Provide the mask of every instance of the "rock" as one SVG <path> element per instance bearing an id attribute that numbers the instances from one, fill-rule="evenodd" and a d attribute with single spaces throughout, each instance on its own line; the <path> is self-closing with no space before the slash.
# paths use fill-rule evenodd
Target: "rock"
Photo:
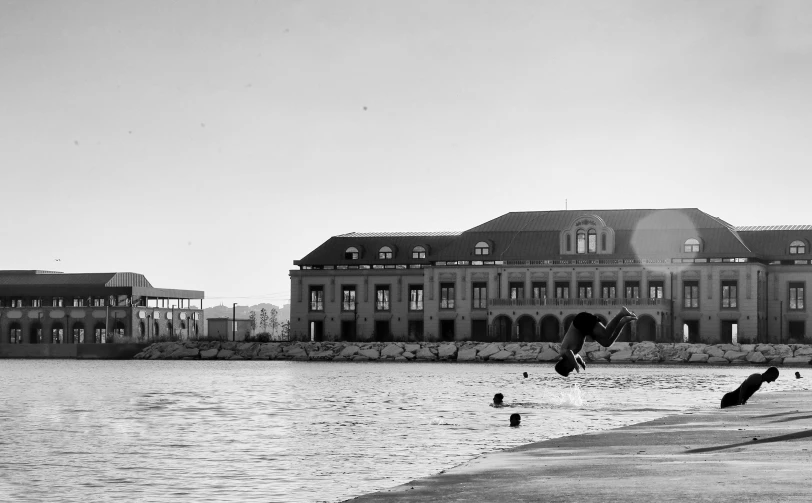
<path id="1" fill-rule="evenodd" d="M 631 351 L 631 347 L 632 347 L 631 343 L 627 342 L 616 342 L 608 348 L 608 351 L 613 354 L 622 351 Z"/>
<path id="2" fill-rule="evenodd" d="M 441 344 L 438 349 L 438 355 L 440 359 L 453 359 L 456 357 L 458 350 L 457 346 L 454 344 Z"/>
<path id="3" fill-rule="evenodd" d="M 190 358 L 196 358 L 199 354 L 199 350 L 196 348 L 192 348 L 180 347 L 168 356 L 173 359 Z"/>
<path id="4" fill-rule="evenodd" d="M 803 346 L 796 349 L 795 348 L 794 355 L 795 357 L 804 356 L 808 356 L 812 357 L 812 347 L 808 346 Z"/>
<path id="5" fill-rule="evenodd" d="M 715 347 L 717 347 L 724 352 L 733 351 L 740 351 L 740 348 L 738 344 L 720 344 Z"/>
<path id="6" fill-rule="evenodd" d="M 667 346 L 662 348 L 660 354 L 663 361 L 686 361 L 690 358 L 689 347 L 685 346 L 678 346 Z"/>
<path id="7" fill-rule="evenodd" d="M 432 352 L 430 348 L 426 347 L 427 348 L 422 348 L 418 350 L 415 354 L 415 358 L 421 360 L 436 360 L 436 355 Z"/>
<path id="8" fill-rule="evenodd" d="M 627 350 L 616 351 L 618 352 L 611 353 L 610 360 L 612 362 L 632 362 L 632 349 L 625 349 Z"/>
<path id="9" fill-rule="evenodd" d="M 558 360 L 560 356 L 558 351 L 550 347 L 546 347 L 541 350 L 536 358 L 539 361 L 554 361 Z"/>
<path id="10" fill-rule="evenodd" d="M 707 363 L 710 356 L 704 353 L 692 353 L 691 355 L 690 353 L 690 357 L 688 360 L 689 363 Z"/>
<path id="11" fill-rule="evenodd" d="M 393 359 L 396 361 L 408 361 L 408 359 L 402 356 L 398 356 Z"/>
<path id="12" fill-rule="evenodd" d="M 725 357 L 710 356 L 707 361 L 708 364 L 721 365 L 729 365 L 730 363 Z"/>
<path id="13" fill-rule="evenodd" d="M 585 354 L 602 351 L 605 349 L 598 343 L 593 341 L 591 342 L 586 342 L 583 347 L 583 350 Z"/>
<path id="14" fill-rule="evenodd" d="M 693 354 L 697 353 L 702 354 L 706 354 L 705 351 L 706 346 L 701 344 L 689 344 L 688 348 L 687 350 L 688 354 Z"/>
<path id="15" fill-rule="evenodd" d="M 502 350 L 497 353 L 492 355 L 487 358 L 490 360 L 499 361 L 503 361 L 513 357 L 513 352 L 505 350 Z"/>
<path id="16" fill-rule="evenodd" d="M 353 346 L 349 346 L 343 349 L 340 354 L 341 357 L 347 358 L 351 357 L 355 355 L 359 352 L 359 347 L 354 345 Z"/>
<path id="17" fill-rule="evenodd" d="M 269 358 L 276 358 L 282 351 L 280 345 L 277 343 L 265 343 L 260 345 L 260 347 L 255 355 L 260 357 Z"/>
<path id="18" fill-rule="evenodd" d="M 415 353 L 421 349 L 421 348 L 420 344 L 408 343 L 404 345 L 404 348 L 405 352 Z"/>
<path id="19" fill-rule="evenodd" d="M 463 349 L 460 349 L 457 354 L 457 361 L 472 361 L 476 359 L 477 352 L 475 348 L 467 348 Z"/>
<path id="20" fill-rule="evenodd" d="M 510 344 L 509 344 L 504 347 L 504 350 L 514 353 L 521 351 L 522 348 L 520 344 L 514 343 Z"/>
<path id="21" fill-rule="evenodd" d="M 812 356 L 805 355 L 807 356 L 796 356 L 788 357 L 784 358 L 782 362 L 784 366 L 808 366 L 811 359 L 812 361 Z"/>
<path id="22" fill-rule="evenodd" d="M 723 357 L 725 352 L 723 350 L 716 346 L 707 346 L 705 349 L 705 353 L 709 355 L 711 357 L 715 357 L 719 358 Z"/>
<path id="23" fill-rule="evenodd" d="M 222 349 L 218 352 L 217 357 L 217 359 L 227 359 L 231 357 L 234 353 L 234 350 Z"/>
<path id="24" fill-rule="evenodd" d="M 231 357 L 227 358 L 230 360 L 243 360 L 244 358 L 238 354 L 234 353 Z"/>
<path id="25" fill-rule="evenodd" d="M 603 350 L 597 350 L 599 351 L 594 351 L 587 353 L 587 358 L 591 361 L 601 360 L 605 360 L 609 358 L 611 354 L 609 351 Z"/>
<path id="26" fill-rule="evenodd" d="M 210 349 L 203 351 L 200 352 L 200 358 L 203 359 L 211 359 L 216 357 L 218 353 L 218 349 L 214 348 L 216 349 Z"/>
<path id="27" fill-rule="evenodd" d="M 518 361 L 531 361 L 536 360 L 539 353 L 539 348 L 535 347 L 524 347 L 523 350 L 515 354 L 515 359 Z"/>
<path id="28" fill-rule="evenodd" d="M 653 343 L 647 342 L 643 342 L 634 346 L 632 352 L 633 359 L 636 361 L 649 362 L 656 362 L 660 361 L 660 350 L 658 346 Z"/>
<path id="29" fill-rule="evenodd" d="M 750 353 L 755 351 L 755 344 L 741 344 L 739 350 L 745 352 Z"/>
<path id="30" fill-rule="evenodd" d="M 292 346 L 288 346 L 285 351 L 285 355 L 293 359 L 307 359 L 308 354 L 304 346 L 300 345 L 294 345 Z"/>
<path id="31" fill-rule="evenodd" d="M 357 354 L 352 357 L 352 361 L 369 361 L 369 358 L 365 356 L 360 354 Z"/>
<path id="32" fill-rule="evenodd" d="M 403 348 L 396 344 L 389 344 L 381 351 L 380 356 L 382 358 L 390 358 L 388 357 L 394 358 L 398 357 L 403 354 L 404 350 Z"/>
<path id="33" fill-rule="evenodd" d="M 484 359 L 499 352 L 502 349 L 496 344 L 490 344 L 478 351 L 478 356 L 483 359 Z"/>
<path id="34" fill-rule="evenodd" d="M 314 360 L 332 360 L 335 356 L 332 350 L 324 350 L 322 351 L 313 352 L 309 355 L 309 359 Z"/>
<path id="35" fill-rule="evenodd" d="M 771 344 L 757 344 L 754 350 L 760 352 L 765 355 L 772 354 L 773 354 L 774 350 L 774 346 Z"/>
<path id="36" fill-rule="evenodd" d="M 411 360 L 415 358 L 415 354 L 411 352 L 404 352 L 401 356 L 408 360 Z"/>
<path id="37" fill-rule="evenodd" d="M 751 363 L 763 363 L 767 360 L 766 359 L 762 353 L 753 351 L 747 354 L 746 358 L 746 362 L 747 361 Z"/>
<path id="38" fill-rule="evenodd" d="M 380 355 L 380 352 L 376 349 L 363 349 L 358 352 L 358 354 L 366 357 L 370 359 L 371 360 L 375 360 L 379 359 Z"/>
<path id="39" fill-rule="evenodd" d="M 730 350 L 725 353 L 723 357 L 732 363 L 735 362 L 742 362 L 746 361 L 746 357 L 748 356 L 748 353 L 740 351 L 736 351 Z"/>
<path id="40" fill-rule="evenodd" d="M 788 345 L 782 344 L 774 345 L 772 354 L 778 356 L 785 357 L 790 357 L 794 356 L 793 353 L 793 349 Z"/>

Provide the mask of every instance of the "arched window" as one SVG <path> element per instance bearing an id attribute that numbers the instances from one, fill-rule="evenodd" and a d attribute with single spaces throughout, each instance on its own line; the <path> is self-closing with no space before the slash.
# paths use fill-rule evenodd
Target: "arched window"
<path id="1" fill-rule="evenodd" d="M 601 240 L 601 251 L 606 251 L 607 249 L 607 237 L 606 233 L 602 233 Z"/>
<path id="2" fill-rule="evenodd" d="M 597 235 L 595 229 L 590 229 L 588 232 L 588 253 L 597 253 Z"/>
<path id="3" fill-rule="evenodd" d="M 421 246 L 415 246 L 412 251 L 412 258 L 415 259 L 425 259 L 426 257 L 426 251 L 425 247 Z"/>
<path id="4" fill-rule="evenodd" d="M 806 249 L 805 243 L 799 240 L 795 240 L 790 244 L 789 251 L 790 254 L 804 254 Z"/>
<path id="5" fill-rule="evenodd" d="M 153 332 L 152 336 L 157 339 L 160 335 L 160 325 L 159 321 L 155 320 L 154 323 Z"/>
<path id="6" fill-rule="evenodd" d="M 478 242 L 475 246 L 475 255 L 489 255 L 490 251 L 489 249 L 490 247 L 488 243 L 486 242 Z"/>
<path id="7" fill-rule="evenodd" d="M 146 334 L 145 335 L 146 327 L 144 321 L 140 321 L 138 327 L 138 337 L 140 338 L 144 338 Z"/>
<path id="8" fill-rule="evenodd" d="M 94 342 L 98 344 L 105 343 L 107 342 L 106 328 L 104 323 L 97 323 L 94 328 Z"/>
<path id="9" fill-rule="evenodd" d="M 381 247 L 378 253 L 378 259 L 392 259 L 393 257 L 393 252 L 390 246 L 384 246 L 382 247 Z"/>
<path id="10" fill-rule="evenodd" d="M 355 247 L 351 247 L 347 248 L 344 254 L 344 258 L 348 260 L 358 260 L 359 258 L 359 252 L 357 248 Z"/>
<path id="11" fill-rule="evenodd" d="M 581 254 L 586 252 L 586 233 L 582 230 L 578 230 L 576 237 L 576 252 Z"/>
<path id="12" fill-rule="evenodd" d="M 85 343 L 85 335 L 84 324 L 80 322 L 75 322 L 72 328 L 72 338 L 73 343 Z"/>
<path id="13" fill-rule="evenodd" d="M 571 238 L 570 234 L 566 234 L 565 239 L 566 252 L 571 252 Z"/>
<path id="14" fill-rule="evenodd" d="M 698 240 L 694 238 L 690 238 L 685 241 L 684 248 L 684 253 L 694 253 L 700 251 L 700 244 Z"/>
<path id="15" fill-rule="evenodd" d="M 60 344 L 64 342 L 64 328 L 62 324 L 58 322 L 52 323 L 52 340 L 54 344 Z"/>

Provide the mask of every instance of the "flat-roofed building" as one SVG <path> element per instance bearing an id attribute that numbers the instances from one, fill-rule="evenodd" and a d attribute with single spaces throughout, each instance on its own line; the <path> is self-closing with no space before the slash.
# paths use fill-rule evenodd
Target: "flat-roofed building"
<path id="1" fill-rule="evenodd" d="M 161 339 L 187 339 L 202 335 L 203 313 L 201 309 L 204 291 L 154 288 L 142 274 L 125 272 L 109 273 L 66 273 L 32 270 L 0 270 L 0 344 L 119 343 L 146 342 Z"/>
<path id="2" fill-rule="evenodd" d="M 291 337 L 298 340 L 509 341 L 560 341 L 574 316 L 581 311 L 594 312 L 606 322 L 625 304 L 640 317 L 620 340 L 705 343 L 810 342 L 805 286 L 812 280 L 812 226 L 737 227 L 695 208 L 669 209 L 574 210 L 509 213 L 462 232 L 438 233 L 350 233 L 333 237 L 293 264 L 299 268 L 291 271 Z"/>
<path id="3" fill-rule="evenodd" d="M 207 318 L 207 336 L 210 338 L 216 338 L 226 341 L 242 341 L 252 335 L 251 319 L 235 319 L 223 317 Z"/>

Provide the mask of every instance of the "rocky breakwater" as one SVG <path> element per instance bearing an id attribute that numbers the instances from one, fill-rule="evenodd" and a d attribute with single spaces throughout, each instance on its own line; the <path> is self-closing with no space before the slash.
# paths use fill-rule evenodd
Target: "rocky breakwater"
<path id="1" fill-rule="evenodd" d="M 281 342 L 259 343 L 186 341 L 157 343 L 148 347 L 133 358 L 138 359 L 268 360 L 353 361 L 407 361 L 504 362 L 557 362 L 560 344 L 544 342 L 484 343 L 470 342 L 309 342 Z M 711 365 L 765 365 L 808 366 L 812 360 L 812 346 L 791 344 L 723 344 L 713 345 L 682 343 L 616 343 L 607 349 L 594 342 L 585 344 L 581 354 L 587 362 L 598 363 L 706 364 Z"/>

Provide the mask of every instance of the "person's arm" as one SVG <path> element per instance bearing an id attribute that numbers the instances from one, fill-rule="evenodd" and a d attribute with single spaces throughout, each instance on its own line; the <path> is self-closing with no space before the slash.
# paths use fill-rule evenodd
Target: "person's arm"
<path id="1" fill-rule="evenodd" d="M 578 362 L 574 353 L 570 350 L 566 350 L 561 354 L 564 359 L 568 361 L 569 364 L 575 369 L 577 373 L 580 373 Z"/>
<path id="2" fill-rule="evenodd" d="M 575 360 L 585 371 L 586 367 L 586 366 L 583 359 L 580 354 L 575 354 L 574 357 Z M 577 365 L 576 367 L 576 372 L 577 370 Z"/>

